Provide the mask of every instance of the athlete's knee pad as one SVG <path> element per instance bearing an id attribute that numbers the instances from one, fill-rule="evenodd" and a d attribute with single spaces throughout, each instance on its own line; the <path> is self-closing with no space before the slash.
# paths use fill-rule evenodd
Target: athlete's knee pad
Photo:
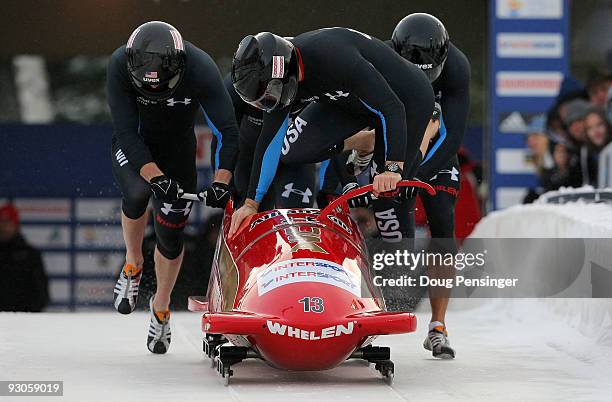
<path id="1" fill-rule="evenodd" d="M 402 200 L 395 198 L 378 198 L 373 201 L 373 208 L 374 216 L 379 233 L 383 240 L 389 242 L 399 242 L 403 239 L 408 238 L 414 238 L 415 233 L 414 226 L 414 220 L 413 218 L 415 199 L 406 200 Z"/>
<path id="2" fill-rule="evenodd" d="M 432 238 L 449 239 L 454 238 L 455 224 L 455 208 L 460 187 L 460 173 L 458 169 L 458 163 L 456 157 L 442 168 L 433 178 L 429 179 L 429 183 L 433 186 L 436 191 L 436 195 L 432 196 L 423 193 L 421 197 L 428 219 L 429 226 Z"/>
<path id="3" fill-rule="evenodd" d="M 151 194 L 150 186 L 136 171 L 128 162 L 121 150 L 113 148 L 112 171 L 116 183 L 122 195 L 122 211 L 128 218 L 133 219 L 139 218 L 145 213 Z"/>
<path id="4" fill-rule="evenodd" d="M 180 200 L 173 203 L 168 203 L 154 200 L 155 216 L 155 227 L 157 247 L 161 254 L 168 259 L 172 260 L 178 257 L 181 253 L 183 249 L 183 230 L 187 223 L 192 206 L 192 201 Z"/>
<path id="5" fill-rule="evenodd" d="M 449 199 L 452 197 L 445 195 L 436 195 L 436 199 L 429 204 L 425 203 L 425 208 L 427 212 L 428 220 L 431 236 L 433 238 L 454 238 L 455 220 L 455 215 L 454 213 L 455 203 Z M 443 199 L 448 199 L 450 200 L 440 201 Z"/>
<path id="6" fill-rule="evenodd" d="M 151 194 L 150 187 L 143 181 L 144 183 L 134 182 L 133 185 L 122 189 L 122 210 L 125 215 L 126 216 L 131 219 L 138 219 L 144 214 L 148 205 Z"/>

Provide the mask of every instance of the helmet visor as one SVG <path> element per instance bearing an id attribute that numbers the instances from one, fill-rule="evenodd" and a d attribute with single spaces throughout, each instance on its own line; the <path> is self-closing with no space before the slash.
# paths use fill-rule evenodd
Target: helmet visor
<path id="1" fill-rule="evenodd" d="M 262 110 L 269 112 L 275 110 L 281 103 L 282 96 L 283 90 L 283 82 L 279 79 L 274 79 L 269 81 L 265 89 L 261 95 L 256 99 L 251 101 L 251 100 L 246 99 L 241 95 L 242 98 L 248 103 Z"/>

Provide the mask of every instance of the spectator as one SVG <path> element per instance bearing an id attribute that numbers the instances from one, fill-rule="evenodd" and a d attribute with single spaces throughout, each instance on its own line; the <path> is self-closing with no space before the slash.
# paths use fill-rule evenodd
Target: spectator
<path id="1" fill-rule="evenodd" d="M 607 112 L 607 117 L 609 121 L 612 121 L 612 87 L 611 87 L 608 92 L 606 108 Z"/>
<path id="2" fill-rule="evenodd" d="M 590 108 L 590 104 L 582 98 L 582 92 L 575 89 L 569 94 L 559 95 L 554 113 L 549 112 L 547 126 L 551 128 L 551 123 L 557 115 L 563 124 L 563 129 L 562 133 L 558 127 L 554 133 L 546 133 L 542 126 L 541 121 L 534 119 L 528 131 L 527 144 L 532 153 L 532 159 L 539 177 L 540 188 L 536 190 L 531 189 L 523 201 L 527 203 L 537 199 L 542 192 L 556 190 L 562 187 L 580 187 L 585 180 L 581 163 L 581 153 L 586 151 L 586 132 L 584 119 Z M 586 182 L 590 181 L 587 174 Z M 588 168 L 584 170 L 588 173 Z"/>
<path id="3" fill-rule="evenodd" d="M 588 102 L 582 99 L 574 99 L 562 105 L 560 109 L 560 115 L 562 116 L 567 132 L 570 145 L 574 147 L 577 152 L 584 143 L 585 143 L 586 135 L 584 119 L 590 108 L 590 106 Z"/>
<path id="4" fill-rule="evenodd" d="M 527 130 L 527 145 L 531 152 L 531 161 L 535 166 L 537 174 L 540 175 L 544 170 L 554 168 L 554 162 L 550 150 L 550 139 L 546 131 L 546 122 L 544 116 L 537 116 L 531 122 Z"/>
<path id="5" fill-rule="evenodd" d="M 607 103 L 608 93 L 612 85 L 612 77 L 609 73 L 599 70 L 593 70 L 589 73 L 589 77 L 587 81 L 586 88 L 589 98 L 590 103 L 594 106 L 597 107 L 605 108 Z"/>
<path id="6" fill-rule="evenodd" d="M 594 155 L 596 157 L 602 149 L 612 141 L 612 126 L 606 117 L 605 111 L 600 108 L 592 108 L 585 117 L 586 139 L 587 145 L 589 149 Z"/>
<path id="7" fill-rule="evenodd" d="M 567 110 L 567 106 L 571 101 L 579 99 L 588 99 L 587 93 L 581 83 L 570 75 L 563 80 L 559 93 L 556 98 L 555 103 L 547 113 L 547 123 L 546 125 L 547 131 L 552 140 L 557 143 L 563 142 L 568 140 L 568 134 L 566 130 L 565 121 Z"/>
<path id="8" fill-rule="evenodd" d="M 561 187 L 579 187 L 582 185 L 581 180 L 581 175 L 579 169 L 579 160 L 574 153 L 570 152 L 566 143 L 552 143 L 551 145 L 554 168 L 543 170 L 540 179 L 542 187 L 544 191 L 551 191 L 559 189 Z"/>
<path id="9" fill-rule="evenodd" d="M 612 140 L 612 127 L 610 123 L 606 118 L 606 114 L 604 110 L 600 108 L 594 108 L 589 111 L 585 119 L 587 153 L 582 157 L 588 159 L 581 164 L 588 166 L 589 178 L 589 184 L 596 187 L 598 175 L 599 156 L 602 151 Z"/>
<path id="10" fill-rule="evenodd" d="M 548 190 L 547 185 L 550 185 L 550 177 L 555 168 L 555 161 L 553 160 L 552 149 L 554 149 L 554 140 L 550 138 L 547 132 L 547 125 L 546 117 L 542 115 L 534 118 L 531 122 L 527 130 L 527 137 L 526 142 L 530 152 L 530 162 L 534 165 L 539 181 L 540 187 L 536 189 L 532 188 L 529 190 L 522 203 L 530 203 L 537 199 L 545 190 Z M 559 118 L 560 127 L 562 127 L 562 122 Z M 547 121 L 550 123 L 550 114 Z M 562 141 L 563 137 L 558 139 Z M 555 132 L 559 133 L 560 129 Z"/>
<path id="11" fill-rule="evenodd" d="M 0 277 L 0 311 L 41 312 L 49 302 L 48 282 L 40 252 L 28 244 L 20 233 L 19 215 L 17 209 L 11 204 L 6 204 L 0 208 Z"/>

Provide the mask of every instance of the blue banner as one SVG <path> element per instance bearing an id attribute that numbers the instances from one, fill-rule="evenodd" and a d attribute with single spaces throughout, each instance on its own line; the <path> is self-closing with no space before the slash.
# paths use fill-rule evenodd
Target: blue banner
<path id="1" fill-rule="evenodd" d="M 538 186 L 534 167 L 529 161 L 529 152 L 526 145 L 527 128 L 532 121 L 545 113 L 553 105 L 563 78 L 567 75 L 569 67 L 568 42 L 569 16 L 569 0 L 494 0 L 489 2 L 490 26 L 489 46 L 490 62 L 490 100 L 489 115 L 490 129 L 489 158 L 490 208 L 501 209 L 521 202 L 528 188 Z"/>

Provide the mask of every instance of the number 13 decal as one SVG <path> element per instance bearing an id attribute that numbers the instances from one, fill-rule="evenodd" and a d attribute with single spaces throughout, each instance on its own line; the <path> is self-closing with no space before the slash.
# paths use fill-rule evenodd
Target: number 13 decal
<path id="1" fill-rule="evenodd" d="M 302 299 L 298 300 L 298 302 L 303 304 L 304 312 L 308 312 L 321 313 L 324 311 L 324 302 L 322 298 L 318 297 L 309 297 L 307 296 Z"/>

